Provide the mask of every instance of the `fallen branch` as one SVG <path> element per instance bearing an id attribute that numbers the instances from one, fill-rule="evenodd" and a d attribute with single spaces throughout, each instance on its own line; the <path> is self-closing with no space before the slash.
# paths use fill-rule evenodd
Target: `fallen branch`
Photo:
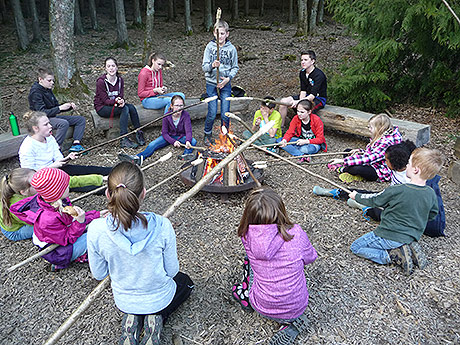
<path id="1" fill-rule="evenodd" d="M 240 153 L 266 132 L 274 125 L 274 121 L 271 121 L 264 126 L 255 134 L 245 142 L 237 149 L 223 160 L 217 165 L 187 192 L 178 197 L 174 203 L 168 209 L 163 215 L 163 217 L 169 217 L 177 207 L 201 190 L 210 180 L 216 174 Z M 98 285 L 83 302 L 44 344 L 45 345 L 52 345 L 56 343 L 75 322 L 88 308 L 91 304 L 102 292 L 108 285 L 109 281 L 109 276 L 102 281 Z"/>

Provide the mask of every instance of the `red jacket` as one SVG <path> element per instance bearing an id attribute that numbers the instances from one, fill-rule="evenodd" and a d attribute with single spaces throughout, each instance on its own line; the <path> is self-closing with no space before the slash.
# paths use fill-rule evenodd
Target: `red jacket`
<path id="1" fill-rule="evenodd" d="M 162 70 L 155 72 L 148 66 L 144 66 L 146 67 L 142 68 L 138 76 L 138 95 L 141 101 L 146 98 L 151 97 L 159 95 L 152 90 L 155 88 L 164 86 L 163 85 Z"/>
<path id="2" fill-rule="evenodd" d="M 320 145 L 324 144 L 323 152 L 327 152 L 327 146 L 326 141 L 324 135 L 324 126 L 320 118 L 311 112 L 310 117 L 310 125 L 315 137 L 314 139 L 310 139 L 310 144 Z M 302 132 L 302 123 L 300 119 L 297 114 L 296 114 L 290 123 L 289 128 L 282 138 L 288 142 L 294 137 L 300 137 Z"/>

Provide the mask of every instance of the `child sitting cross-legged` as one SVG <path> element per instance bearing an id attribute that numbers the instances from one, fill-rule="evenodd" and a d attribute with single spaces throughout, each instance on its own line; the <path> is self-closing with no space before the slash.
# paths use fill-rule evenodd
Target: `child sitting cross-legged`
<path id="1" fill-rule="evenodd" d="M 402 267 L 407 276 L 412 273 L 414 264 L 423 269 L 427 263 L 426 258 L 418 242 L 424 230 L 428 220 L 433 219 L 438 212 L 438 203 L 436 195 L 432 188 L 426 186 L 426 180 L 434 177 L 442 167 L 443 159 L 440 151 L 420 148 L 414 151 L 410 157 L 406 173 L 411 182 L 408 183 L 390 186 L 380 193 L 374 194 L 361 194 L 354 191 L 348 196 L 363 205 L 374 207 L 383 207 L 380 225 L 372 232 L 367 233 L 353 242 L 350 248 L 354 254 L 371 260 L 380 264 L 386 264 L 393 263 Z"/>
<path id="2" fill-rule="evenodd" d="M 310 242 L 307 235 L 299 225 L 291 222 L 286 211 L 285 206 L 280 196 L 273 190 L 266 188 L 262 188 L 253 191 L 247 200 L 238 230 L 238 235 L 241 239 L 247 255 L 243 265 L 244 272 L 243 283 L 233 285 L 233 298 L 247 311 L 255 310 L 264 317 L 278 322 L 283 325 L 282 329 L 271 338 L 270 345 L 286 345 L 293 344 L 298 335 L 307 328 L 308 322 L 305 312 L 309 298 L 304 270 L 304 266 L 314 262 L 318 256 Z"/>

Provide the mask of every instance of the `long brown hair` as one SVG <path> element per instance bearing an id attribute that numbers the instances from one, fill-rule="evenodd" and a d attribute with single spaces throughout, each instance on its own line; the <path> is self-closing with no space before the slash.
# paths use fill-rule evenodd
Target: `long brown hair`
<path id="1" fill-rule="evenodd" d="M 12 220 L 10 212 L 9 213 L 10 200 L 14 194 L 20 194 L 20 192 L 31 187 L 29 181 L 31 177 L 36 171 L 31 169 L 25 168 L 18 168 L 13 170 L 10 174 L 3 177 L 0 184 L 1 186 L 0 195 L 1 193 L 1 207 L 3 223 L 7 226 L 12 226 Z"/>
<path id="2" fill-rule="evenodd" d="M 121 162 L 113 168 L 108 178 L 108 185 L 107 189 L 109 197 L 108 208 L 114 219 L 116 228 L 113 230 L 117 230 L 120 226 L 127 231 L 133 224 L 133 222 L 141 221 L 142 225 L 147 228 L 147 220 L 145 216 L 139 212 L 141 202 L 140 197 L 144 190 L 144 177 L 142 172 L 138 166 L 129 162 Z"/>
<path id="3" fill-rule="evenodd" d="M 244 237 L 248 230 L 249 225 L 268 224 L 276 224 L 278 227 L 278 231 L 284 240 L 289 241 L 294 237 L 286 232 L 288 229 L 292 228 L 293 224 L 288 216 L 284 203 L 281 198 L 276 192 L 269 188 L 261 188 L 253 191 L 246 201 L 245 207 L 242 218 L 241 218 L 237 233 L 239 237 Z"/>

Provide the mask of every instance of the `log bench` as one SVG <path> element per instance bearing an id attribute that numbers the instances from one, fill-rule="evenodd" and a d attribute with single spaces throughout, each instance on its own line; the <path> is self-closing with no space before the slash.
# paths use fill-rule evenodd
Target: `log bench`
<path id="1" fill-rule="evenodd" d="M 112 128 L 110 128 L 110 119 L 101 117 L 94 110 L 90 112 L 95 130 L 102 130 L 108 140 L 115 138 L 119 136 L 119 116 L 113 118 Z M 141 126 L 160 117 L 164 114 L 164 109 L 147 109 L 140 105 L 134 105 L 138 113 Z M 190 113 L 191 121 L 204 118 L 206 118 L 208 106 L 205 102 L 185 110 Z M 249 103 L 246 99 L 241 101 L 232 101 L 230 104 L 230 112 L 247 112 L 249 108 Z M 199 102 L 200 98 L 186 98 L 186 106 Z M 157 121 L 153 126 L 162 126 L 162 121 Z M 220 114 L 220 101 L 218 101 L 217 113 Z"/>
<path id="2" fill-rule="evenodd" d="M 353 109 L 329 105 L 326 105 L 325 107 L 317 112 L 324 124 L 324 126 L 349 133 L 369 137 L 371 135 L 368 129 L 368 120 L 375 114 L 368 113 Z M 423 124 L 402 120 L 395 119 L 391 119 L 392 124 L 398 126 L 401 133 L 404 139 L 409 139 L 414 142 L 417 147 L 423 146 L 429 142 L 430 138 L 430 125 Z"/>

